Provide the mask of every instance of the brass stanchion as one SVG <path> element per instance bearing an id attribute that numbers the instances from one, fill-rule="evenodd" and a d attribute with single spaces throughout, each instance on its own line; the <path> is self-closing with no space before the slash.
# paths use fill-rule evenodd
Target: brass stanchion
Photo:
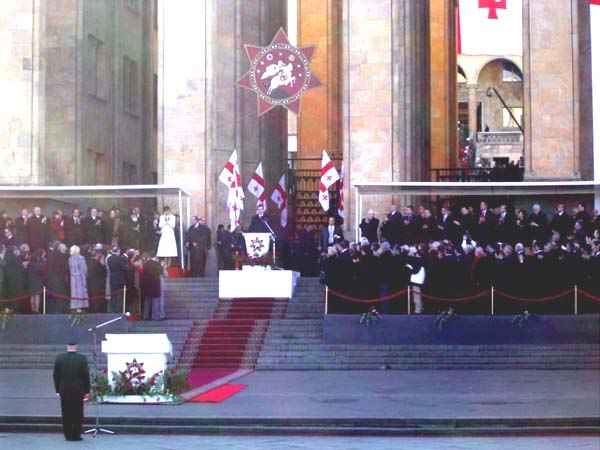
<path id="1" fill-rule="evenodd" d="M 328 313 L 328 285 L 326 285 L 325 288 L 325 315 L 329 314 Z"/>
<path id="2" fill-rule="evenodd" d="M 578 288 L 576 284 L 574 287 L 574 314 L 577 315 L 578 315 Z"/>
<path id="3" fill-rule="evenodd" d="M 410 284 L 407 289 L 407 314 L 410 315 L 411 315 L 411 308 L 410 304 L 411 300 L 411 289 Z"/>
<path id="4" fill-rule="evenodd" d="M 123 290 L 123 314 L 126 314 L 126 294 L 127 290 L 126 285 L 124 285 Z"/>
<path id="5" fill-rule="evenodd" d="M 46 288 L 44 285 L 42 290 L 43 308 L 43 315 L 46 315 Z"/>
<path id="6" fill-rule="evenodd" d="M 494 288 L 492 285 L 491 290 L 491 315 L 494 316 Z"/>

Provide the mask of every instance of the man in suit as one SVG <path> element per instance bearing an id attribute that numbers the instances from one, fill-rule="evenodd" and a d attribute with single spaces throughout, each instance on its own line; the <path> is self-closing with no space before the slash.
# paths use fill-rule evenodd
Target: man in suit
<path id="1" fill-rule="evenodd" d="M 556 207 L 555 213 L 550 223 L 550 228 L 552 231 L 556 231 L 560 234 L 561 242 L 566 242 L 566 237 L 569 232 L 572 231 L 574 222 L 572 217 L 567 214 L 564 203 L 558 203 Z"/>
<path id="2" fill-rule="evenodd" d="M 46 250 L 47 248 L 50 236 L 49 229 L 49 221 L 47 217 L 43 215 L 39 206 L 35 206 L 33 212 L 33 214 L 26 223 L 27 234 L 28 238 L 27 242 L 32 252 L 39 249 Z"/>
<path id="3" fill-rule="evenodd" d="M 110 292 L 114 292 L 122 289 L 127 283 L 128 260 L 125 255 L 121 255 L 119 247 L 114 246 L 107 257 L 106 262 L 109 272 L 109 278 Z M 114 313 L 118 313 L 122 311 L 122 305 L 123 293 L 110 296 L 110 312 Z"/>
<path id="4" fill-rule="evenodd" d="M 204 277 L 207 254 L 210 249 L 211 243 L 211 231 L 205 224 L 205 219 L 194 216 L 192 218 L 192 224 L 188 230 L 186 246 L 190 252 L 191 277 Z"/>
<path id="5" fill-rule="evenodd" d="M 374 217 L 374 212 L 372 209 L 368 209 L 365 219 L 364 217 L 359 227 L 361 231 L 361 237 L 366 238 L 370 243 L 374 243 L 379 241 L 378 236 L 378 231 L 380 222 L 378 218 Z"/>
<path id="6" fill-rule="evenodd" d="M 493 232 L 497 224 L 497 217 L 492 211 L 488 209 L 488 204 L 484 201 L 480 201 L 480 208 L 479 217 L 475 226 L 475 239 L 479 245 L 486 245 L 492 242 L 493 238 Z"/>
<path id="7" fill-rule="evenodd" d="M 102 219 L 98 216 L 98 211 L 95 207 L 90 210 L 90 215 L 85 218 L 83 222 L 83 226 L 85 238 L 85 242 L 89 244 L 93 245 L 104 242 L 104 228 Z"/>
<path id="8" fill-rule="evenodd" d="M 84 243 L 84 233 L 82 224 L 82 220 L 79 209 L 75 208 L 72 213 L 72 215 L 66 218 L 64 222 L 65 238 L 65 243 L 69 246 L 75 245 L 80 246 Z"/>
<path id="9" fill-rule="evenodd" d="M 264 213 L 264 208 L 262 204 L 257 205 L 257 214 L 252 217 L 251 222 L 248 228 L 249 233 L 250 232 L 267 233 L 271 232 L 268 226 L 267 227 L 268 222 L 268 218 Z"/>
<path id="10" fill-rule="evenodd" d="M 448 207 L 442 207 L 439 216 L 437 220 L 437 227 L 439 231 L 439 235 L 440 239 L 455 242 L 457 237 L 456 228 L 453 217 Z"/>
<path id="11" fill-rule="evenodd" d="M 498 241 L 504 243 L 513 244 L 515 237 L 516 228 L 515 227 L 516 223 L 514 215 L 508 210 L 508 206 L 505 204 L 501 204 L 497 220 L 496 236 Z"/>
<path id="12" fill-rule="evenodd" d="M 328 217 L 328 224 L 321 229 L 319 241 L 319 253 L 326 253 L 328 248 L 339 242 L 344 239 L 343 231 L 339 225 L 336 225 L 335 217 Z"/>
<path id="13" fill-rule="evenodd" d="M 25 208 L 21 210 L 21 215 L 14 220 L 14 231 L 16 236 L 16 240 L 21 243 L 28 242 L 27 228 L 27 224 L 30 218 L 29 210 Z"/>
<path id="14" fill-rule="evenodd" d="M 81 441 L 81 431 L 84 411 L 83 404 L 83 399 L 84 395 L 90 392 L 90 377 L 87 359 L 84 355 L 77 353 L 77 344 L 72 340 L 67 346 L 67 352 L 58 355 L 55 362 L 53 376 L 56 394 L 60 395 L 63 426 L 63 432 L 67 441 Z"/>

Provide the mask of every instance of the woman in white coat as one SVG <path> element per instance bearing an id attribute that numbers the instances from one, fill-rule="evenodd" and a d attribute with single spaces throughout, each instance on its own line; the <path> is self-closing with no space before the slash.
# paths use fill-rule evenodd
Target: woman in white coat
<path id="1" fill-rule="evenodd" d="M 175 236 L 176 218 L 171 212 L 170 207 L 166 206 L 163 209 L 163 215 L 160 216 L 159 220 L 160 238 L 157 251 L 157 256 L 160 258 L 165 258 L 165 263 L 166 267 L 169 267 L 171 262 L 171 258 L 177 257 L 178 253 L 176 240 Z"/>

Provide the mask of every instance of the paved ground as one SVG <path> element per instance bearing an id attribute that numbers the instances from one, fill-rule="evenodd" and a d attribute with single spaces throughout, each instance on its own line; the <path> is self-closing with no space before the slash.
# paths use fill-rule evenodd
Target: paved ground
<path id="1" fill-rule="evenodd" d="M 559 418 L 600 417 L 600 371 L 509 370 L 479 371 L 456 371 L 265 371 L 253 373 L 235 382 L 248 384 L 248 388 L 220 404 L 187 403 L 182 405 L 100 405 L 100 415 L 105 416 L 208 418 L 212 417 L 285 418 Z M 60 412 L 59 401 L 54 395 L 50 370 L 2 370 L 0 374 L 0 416 L 58 416 Z M 95 412 L 92 406 L 85 409 L 89 418 Z"/>
<path id="2" fill-rule="evenodd" d="M 29 450 L 33 449 L 56 450 L 75 448 L 116 450 L 133 450 L 137 449 L 154 450 L 188 449 L 235 450 L 359 450 L 382 450 L 405 449 L 434 450 L 505 450 L 509 449 L 528 450 L 598 450 L 600 446 L 600 437 L 510 437 L 424 438 L 316 437 L 297 436 L 283 437 L 231 437 L 221 436 L 213 437 L 163 436 L 157 435 L 149 436 L 129 435 L 99 436 L 95 438 L 85 437 L 83 442 L 65 442 L 60 434 L 0 434 L 0 448 L 15 450 Z"/>

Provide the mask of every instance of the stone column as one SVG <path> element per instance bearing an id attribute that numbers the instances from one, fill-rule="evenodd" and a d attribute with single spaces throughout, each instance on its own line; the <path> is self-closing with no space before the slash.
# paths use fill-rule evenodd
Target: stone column
<path id="1" fill-rule="evenodd" d="M 421 0 L 345 0 L 343 16 L 343 52 L 345 56 L 342 67 L 343 87 L 343 150 L 345 170 L 348 182 L 345 195 L 347 216 L 353 222 L 355 201 L 352 187 L 354 183 L 366 181 L 409 181 L 429 179 L 430 153 L 429 130 L 429 110 L 428 3 Z M 380 217 L 393 198 L 389 197 L 365 198 L 365 209 L 372 206 Z"/>
<path id="2" fill-rule="evenodd" d="M 586 44 L 589 49 L 589 19 L 582 20 L 589 12 L 589 0 L 542 1 L 532 0 L 523 0 L 524 56 L 524 147 L 526 175 L 527 180 L 568 180 L 589 179 L 592 175 L 590 126 L 591 109 L 589 99 L 591 88 L 589 69 L 589 56 L 586 61 Z"/>
<path id="3" fill-rule="evenodd" d="M 472 137 L 477 131 L 477 104 L 478 106 L 477 98 L 477 94 L 479 85 L 475 84 L 467 84 L 466 87 L 468 94 L 468 119 L 469 133 Z"/>

